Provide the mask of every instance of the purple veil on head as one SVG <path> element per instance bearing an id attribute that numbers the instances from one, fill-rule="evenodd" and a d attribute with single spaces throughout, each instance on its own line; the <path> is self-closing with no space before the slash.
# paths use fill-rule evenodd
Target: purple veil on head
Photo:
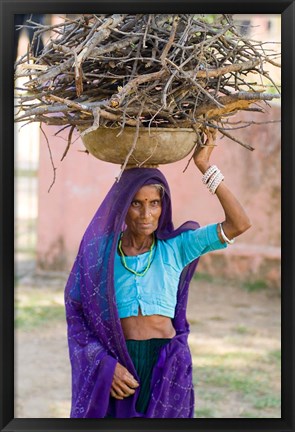
<path id="1" fill-rule="evenodd" d="M 187 343 L 189 327 L 186 317 L 186 309 L 189 284 L 195 270 L 198 260 L 194 261 L 183 270 L 179 284 L 177 303 L 173 324 L 177 333 L 168 345 L 163 347 L 152 377 L 153 390 L 146 415 L 136 412 L 135 406 L 138 389 L 134 395 L 123 400 L 110 399 L 110 390 L 117 360 L 123 365 L 136 377 L 137 375 L 127 349 L 117 309 L 114 288 L 114 260 L 119 236 L 124 226 L 127 211 L 136 192 L 144 185 L 160 183 L 166 190 L 162 202 L 162 211 L 156 233 L 157 238 L 162 239 L 171 238 L 186 230 L 199 228 L 198 223 L 190 221 L 175 230 L 173 226 L 170 191 L 165 177 L 158 169 L 148 168 L 132 168 L 124 171 L 119 182 L 115 182 L 95 214 L 83 236 L 78 253 L 65 288 L 65 303 L 68 328 L 68 341 L 72 372 L 72 399 L 71 418 L 102 418 L 109 414 L 118 418 L 139 417 L 192 417 L 194 401 L 191 366 L 191 358 Z"/>

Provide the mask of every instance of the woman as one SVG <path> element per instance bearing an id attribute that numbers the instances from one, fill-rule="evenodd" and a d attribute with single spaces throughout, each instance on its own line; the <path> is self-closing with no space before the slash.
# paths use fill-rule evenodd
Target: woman
<path id="1" fill-rule="evenodd" d="M 187 222 L 175 230 L 172 223 L 170 192 L 166 179 L 158 169 L 136 168 L 125 171 L 119 182 L 113 185 L 84 234 L 77 257 L 67 283 L 65 293 L 69 348 L 72 368 L 72 404 L 71 417 L 82 418 L 101 418 L 105 417 L 126 418 L 134 417 L 157 418 L 191 418 L 194 412 L 194 395 L 192 379 L 192 362 L 187 340 L 189 332 L 186 311 L 189 284 L 200 256 L 213 250 L 224 248 L 250 227 L 250 222 L 242 207 L 224 183 L 223 176 L 216 166 L 210 165 L 210 156 L 214 146 L 214 135 L 208 130 L 205 146 L 198 148 L 193 157 L 196 165 L 203 175 L 202 179 L 212 194 L 216 194 L 224 210 L 225 218 L 223 222 L 201 227 L 195 222 Z"/>

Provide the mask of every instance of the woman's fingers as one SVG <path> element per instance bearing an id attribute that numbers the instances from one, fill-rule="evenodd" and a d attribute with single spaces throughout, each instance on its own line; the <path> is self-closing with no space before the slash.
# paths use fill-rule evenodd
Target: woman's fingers
<path id="1" fill-rule="evenodd" d="M 118 396 L 122 398 L 130 396 L 134 394 L 135 393 L 135 389 L 128 387 L 126 384 L 122 383 L 119 384 L 113 383 L 111 391 L 112 390 Z"/>
<path id="2" fill-rule="evenodd" d="M 115 370 L 112 384 L 111 395 L 119 399 L 133 395 L 135 393 L 135 389 L 139 386 L 139 384 L 132 375 L 124 366 L 119 363 L 117 363 Z"/>
<path id="3" fill-rule="evenodd" d="M 134 388 L 138 387 L 139 383 L 138 383 L 130 372 L 123 366 L 119 363 L 117 363 L 113 379 L 113 383 L 120 384 L 120 383 L 127 384 L 129 387 Z"/>
<path id="4" fill-rule="evenodd" d="M 215 140 L 217 135 L 217 129 L 213 128 L 206 128 L 205 127 L 204 132 L 206 135 L 208 139 L 212 139 Z"/>
<path id="5" fill-rule="evenodd" d="M 133 389 L 138 387 L 139 385 L 139 384 L 131 374 L 126 374 L 125 381 L 125 382 L 129 387 Z"/>
<path id="6" fill-rule="evenodd" d="M 123 397 L 118 395 L 112 388 L 110 393 L 111 395 L 111 396 L 117 399 L 121 400 L 125 399 Z"/>
<path id="7" fill-rule="evenodd" d="M 129 387 L 125 384 L 124 383 L 120 383 L 118 384 L 114 384 L 113 387 L 118 394 L 124 397 L 126 397 L 130 395 L 135 393 L 135 390 Z"/>

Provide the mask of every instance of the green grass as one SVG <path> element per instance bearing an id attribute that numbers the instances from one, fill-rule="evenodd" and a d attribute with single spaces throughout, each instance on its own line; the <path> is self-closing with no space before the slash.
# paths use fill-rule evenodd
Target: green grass
<path id="1" fill-rule="evenodd" d="M 198 377 L 196 380 L 195 387 L 201 387 L 199 398 L 202 402 L 200 409 L 196 408 L 196 417 L 204 417 L 204 412 L 207 413 L 206 417 L 218 417 L 218 411 L 219 407 L 223 402 L 222 393 L 224 394 L 224 398 L 226 398 L 238 401 L 245 411 L 247 417 L 264 417 L 269 409 L 274 410 L 273 417 L 279 417 L 281 401 L 280 395 L 273 394 L 273 390 L 266 380 L 265 376 L 261 376 L 260 373 L 254 371 L 242 372 L 238 370 L 221 367 L 209 368 L 198 368 Z M 222 390 L 220 394 L 216 396 L 215 388 Z M 207 389 L 204 393 L 203 386 Z M 244 416 L 241 412 L 240 417 Z"/>
<path id="2" fill-rule="evenodd" d="M 257 280 L 255 281 L 248 281 L 243 283 L 242 286 L 246 291 L 251 292 L 255 292 L 263 290 L 267 288 L 267 283 L 263 280 Z"/>
<path id="3" fill-rule="evenodd" d="M 196 408 L 195 411 L 195 417 L 200 418 L 212 418 L 213 416 L 213 410 L 210 408 Z"/>
<path id="4" fill-rule="evenodd" d="M 63 320 L 65 316 L 64 307 L 57 305 L 47 305 L 42 306 L 26 306 L 16 309 L 15 324 L 16 328 L 21 329 L 27 329 L 36 328 L 50 323 Z"/>
<path id="5" fill-rule="evenodd" d="M 229 367 L 221 366 L 216 366 L 213 368 L 210 366 L 206 366 L 198 368 L 199 373 L 204 381 L 212 386 L 225 388 L 231 391 L 240 392 L 244 395 L 248 394 L 252 394 L 252 392 L 260 391 L 261 387 L 261 377 L 255 374 L 253 377 L 253 373 L 249 373 L 249 371 L 244 373 L 234 368 L 230 369 Z"/>
<path id="6" fill-rule="evenodd" d="M 235 326 L 233 330 L 237 333 L 242 335 L 249 334 L 250 332 L 250 331 L 247 327 L 242 325 Z"/>
<path id="7" fill-rule="evenodd" d="M 209 282 L 213 282 L 214 278 L 214 277 L 207 273 L 203 273 L 197 272 L 195 274 L 194 272 L 193 279 L 196 281 L 202 281 Z"/>
<path id="8" fill-rule="evenodd" d="M 281 350 L 272 350 L 274 351 L 270 351 L 268 355 L 270 361 L 274 361 L 278 363 L 279 364 L 281 364 Z"/>
<path id="9" fill-rule="evenodd" d="M 26 330 L 50 324 L 50 323 L 60 321 L 65 319 L 65 313 L 62 294 L 57 295 L 57 293 L 53 290 L 33 289 L 29 291 L 22 292 L 21 286 L 16 289 L 15 310 L 15 327 L 18 329 Z"/>
<path id="10" fill-rule="evenodd" d="M 211 418 L 217 418 L 224 413 L 227 400 L 235 401 L 240 410 L 238 417 L 253 418 L 280 418 L 280 413 L 281 399 L 279 391 L 273 387 L 272 370 L 278 372 L 280 368 L 280 350 L 272 351 L 261 354 L 240 351 L 232 352 L 225 354 L 194 353 L 192 348 L 192 352 L 194 363 L 194 382 L 196 393 L 196 404 L 195 417 L 198 418 L 206 417 Z M 263 364 L 272 366 L 265 368 L 264 369 Z"/>
<path id="11" fill-rule="evenodd" d="M 281 398 L 277 396 L 273 395 L 266 395 L 254 401 L 253 404 L 254 408 L 260 409 L 271 408 L 279 408 L 281 404 Z"/>

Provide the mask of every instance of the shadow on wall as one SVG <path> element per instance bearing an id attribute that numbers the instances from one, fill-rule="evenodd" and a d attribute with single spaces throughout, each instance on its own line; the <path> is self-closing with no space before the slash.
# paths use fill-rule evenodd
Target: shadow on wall
<path id="1" fill-rule="evenodd" d="M 39 269 L 41 270 L 54 271 L 59 270 L 63 270 L 67 268 L 67 257 L 65 245 L 63 236 L 60 236 L 54 240 L 48 248 L 47 252 L 42 256 L 38 257 L 37 264 Z"/>

